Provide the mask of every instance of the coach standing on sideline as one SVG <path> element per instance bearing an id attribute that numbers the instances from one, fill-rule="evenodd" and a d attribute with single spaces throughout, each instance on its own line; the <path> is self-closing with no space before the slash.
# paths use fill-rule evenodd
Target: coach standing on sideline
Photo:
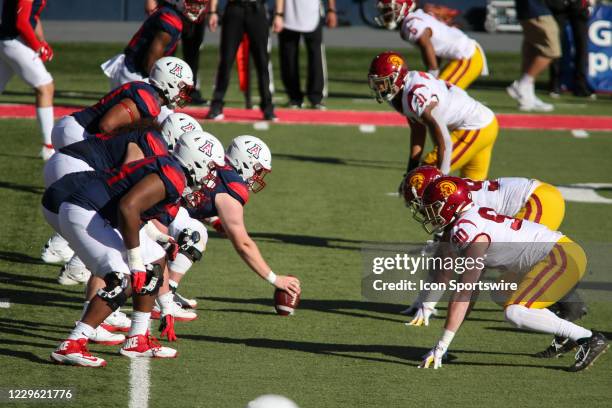
<path id="1" fill-rule="evenodd" d="M 337 27 L 336 0 L 328 0 L 328 7 L 325 13 L 325 21 L 322 17 L 322 4 L 320 0 L 285 0 L 284 15 L 284 28 L 279 34 L 279 50 L 281 77 L 289 99 L 288 105 L 292 108 L 301 108 L 303 104 L 304 93 L 301 91 L 299 71 L 299 48 L 300 38 L 303 37 L 306 46 L 308 58 L 308 70 L 306 88 L 306 96 L 310 102 L 310 107 L 314 109 L 324 109 L 323 100 L 326 93 L 326 75 L 325 52 L 323 42 L 323 22 L 330 28 Z"/>
<path id="2" fill-rule="evenodd" d="M 191 104 L 200 105 L 207 103 L 202 97 L 200 93 L 200 84 L 198 80 L 199 62 L 201 46 L 204 39 L 205 24 L 205 19 L 195 22 L 184 19 L 182 35 L 182 47 L 183 59 L 192 69 L 195 88 L 191 95 Z M 148 17 L 158 8 L 158 0 L 145 0 L 145 12 Z"/>
<path id="3" fill-rule="evenodd" d="M 264 0 L 229 0 L 223 14 L 221 31 L 220 54 L 220 59 L 217 71 L 216 82 L 210 109 L 206 117 L 208 119 L 220 120 L 224 118 L 223 112 L 224 98 L 229 82 L 231 69 L 235 59 L 236 53 L 245 32 L 249 39 L 250 52 L 256 67 L 258 79 L 258 85 L 261 99 L 260 106 L 265 120 L 276 120 L 272 98 L 272 93 L 270 81 L 268 44 L 269 36 L 269 20 Z M 275 32 L 281 32 L 283 25 L 283 0 L 275 0 L 276 12 L 273 21 L 273 28 Z M 218 0 L 211 0 L 210 6 L 209 29 L 214 32 L 218 25 Z"/>

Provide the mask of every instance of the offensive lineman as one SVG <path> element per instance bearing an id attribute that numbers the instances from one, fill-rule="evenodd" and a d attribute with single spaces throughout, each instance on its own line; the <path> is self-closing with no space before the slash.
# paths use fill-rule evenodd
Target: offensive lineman
<path id="1" fill-rule="evenodd" d="M 411 131 L 410 137 L 411 149 L 406 174 L 421 164 L 437 166 L 445 175 L 459 169 L 461 176 L 475 180 L 484 180 L 487 176 L 494 144 L 499 130 L 497 119 L 491 110 L 471 97 L 463 90 L 456 86 L 436 78 L 425 72 L 409 71 L 403 57 L 396 52 L 388 51 L 376 56 L 371 63 L 368 76 L 369 84 L 379 103 L 386 101 L 398 112 L 407 118 Z M 434 143 L 434 149 L 421 160 L 428 129 Z"/>
<path id="2" fill-rule="evenodd" d="M 484 76 L 488 75 L 487 61 L 482 47 L 474 40 L 457 28 L 449 26 L 420 9 L 414 11 L 417 3 L 413 0 L 378 0 L 377 7 L 380 14 L 376 22 L 392 31 L 400 24 L 400 33 L 401 37 L 419 48 L 428 73 L 435 77 L 446 81 L 463 89 L 467 89 L 472 82 L 479 76 Z M 441 70 L 438 63 L 438 59 L 448 60 L 448 64 Z"/>
<path id="3" fill-rule="evenodd" d="M 43 64 L 53 59 L 53 50 L 45 39 L 40 15 L 46 4 L 46 0 L 4 0 L 2 12 L 2 21 L 0 25 L 0 93 L 2 93 L 12 76 L 16 74 L 35 91 L 36 113 L 42 135 L 43 143 L 40 155 L 46 161 L 54 154 L 51 136 L 54 120 L 53 106 L 54 88 L 53 78 Z"/>

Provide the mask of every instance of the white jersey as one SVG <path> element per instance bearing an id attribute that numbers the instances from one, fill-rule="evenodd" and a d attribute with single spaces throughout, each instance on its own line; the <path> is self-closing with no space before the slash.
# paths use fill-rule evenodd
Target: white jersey
<path id="1" fill-rule="evenodd" d="M 409 14 L 403 21 L 401 26 L 400 33 L 403 39 L 415 44 L 427 28 L 432 30 L 431 41 L 436 57 L 454 60 L 471 58 L 477 48 L 474 40 L 470 38 L 463 32 L 455 27 L 451 27 L 438 20 L 433 16 L 420 9 Z"/>
<path id="2" fill-rule="evenodd" d="M 469 185 L 472 196 L 472 200 L 477 206 L 491 208 L 499 214 L 514 217 L 525 205 L 534 191 L 541 183 L 534 179 L 514 177 L 507 177 L 494 180 L 474 181 L 466 179 Z"/>
<path id="3" fill-rule="evenodd" d="M 421 122 L 421 117 L 427 106 L 435 100 L 438 104 L 436 111 L 450 131 L 457 129 L 471 130 L 484 128 L 494 120 L 494 114 L 489 108 L 472 98 L 462 89 L 443 80 L 438 79 L 428 73 L 416 71 L 409 71 L 404 80 L 404 86 L 402 98 L 402 112 L 407 117 Z"/>
<path id="4" fill-rule="evenodd" d="M 564 235 L 559 232 L 551 230 L 543 225 L 498 214 L 492 209 L 475 205 L 462 215 L 454 224 L 450 233 L 450 239 L 452 244 L 461 251 L 465 249 L 479 236 L 483 235 L 489 237 L 490 245 L 486 252 L 485 265 L 489 267 L 500 267 L 517 272 L 526 272 L 547 255 L 559 239 Z"/>

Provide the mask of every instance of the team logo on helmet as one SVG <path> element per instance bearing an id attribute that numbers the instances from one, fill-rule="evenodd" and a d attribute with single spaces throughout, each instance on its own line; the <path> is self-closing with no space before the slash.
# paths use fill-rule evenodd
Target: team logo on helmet
<path id="1" fill-rule="evenodd" d="M 424 175 L 421 173 L 415 173 L 409 180 L 409 185 L 417 190 L 421 189 L 423 185 L 424 181 Z"/>
<path id="2" fill-rule="evenodd" d="M 211 141 L 207 140 L 204 144 L 205 145 L 200 146 L 199 149 L 201 151 L 209 157 L 212 157 L 212 152 L 213 144 Z"/>
<path id="3" fill-rule="evenodd" d="M 395 54 L 391 54 L 388 58 L 387 61 L 391 64 L 395 66 L 401 66 L 403 65 L 403 61 L 401 57 L 399 55 Z"/>
<path id="4" fill-rule="evenodd" d="M 446 180 L 443 181 L 437 185 L 437 187 L 441 194 L 444 198 L 448 198 L 451 195 L 457 191 L 457 186 L 454 182 Z"/>
<path id="5" fill-rule="evenodd" d="M 258 144 L 254 144 L 254 145 L 246 150 L 247 152 L 257 159 L 259 159 L 259 157 L 262 147 Z"/>
<path id="6" fill-rule="evenodd" d="M 184 125 L 179 128 L 185 133 L 190 132 L 196 130 L 195 126 L 192 123 L 188 123 Z"/>
<path id="7" fill-rule="evenodd" d="M 183 77 L 182 74 L 183 67 L 182 65 L 177 63 L 169 72 L 174 75 L 178 78 L 182 78 Z"/>

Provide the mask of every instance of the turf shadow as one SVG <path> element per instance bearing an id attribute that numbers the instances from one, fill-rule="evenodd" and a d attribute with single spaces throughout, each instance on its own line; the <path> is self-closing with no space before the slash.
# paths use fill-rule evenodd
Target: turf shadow
<path id="1" fill-rule="evenodd" d="M 82 310 L 83 298 L 82 296 L 72 296 L 68 294 L 56 293 L 41 291 L 37 291 L 13 289 L 2 289 L 2 297 L 10 299 L 12 304 L 31 305 L 39 307 L 44 306 L 48 306 L 78 310 Z M 70 304 L 63 304 L 59 302 L 65 302 Z"/>
<path id="2" fill-rule="evenodd" d="M 37 257 L 33 257 L 29 255 L 23 253 L 8 251 L 0 251 L 0 259 L 8 262 L 42 265 L 52 265 L 47 263 L 46 263 Z"/>
<path id="3" fill-rule="evenodd" d="M 12 358 L 16 358 L 24 360 L 28 360 L 35 363 L 42 364 L 54 364 L 50 360 L 44 359 L 40 357 L 33 353 L 24 351 L 12 350 L 0 348 L 0 354 Z"/>
<path id="4" fill-rule="evenodd" d="M 263 348 L 278 350 L 288 350 L 316 354 L 326 355 L 378 362 L 391 363 L 405 365 L 413 365 L 413 362 L 420 362 L 429 349 L 419 347 L 387 345 L 327 343 L 283 340 L 263 338 L 236 339 L 232 338 L 203 335 L 192 335 L 186 334 L 181 336 L 182 339 L 211 342 L 225 344 L 244 345 L 248 347 Z M 379 353 L 395 359 L 375 357 L 364 355 L 361 353 Z"/>
<path id="5" fill-rule="evenodd" d="M 8 189 L 20 192 L 25 192 L 34 194 L 38 195 L 42 195 L 44 192 L 44 187 L 38 186 L 27 185 L 14 183 L 6 181 L 0 181 L 0 188 L 4 189 Z"/>

